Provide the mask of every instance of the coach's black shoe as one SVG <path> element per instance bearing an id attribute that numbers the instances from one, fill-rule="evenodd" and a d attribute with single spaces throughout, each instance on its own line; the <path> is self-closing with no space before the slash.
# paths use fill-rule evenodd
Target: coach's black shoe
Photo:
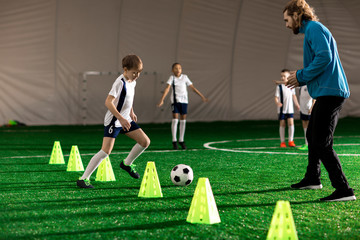
<path id="1" fill-rule="evenodd" d="M 305 179 L 302 179 L 299 183 L 293 184 L 292 183 L 291 188 L 296 189 L 321 189 L 323 187 L 321 183 L 319 182 L 311 182 L 308 180 L 304 178 Z"/>
<path id="2" fill-rule="evenodd" d="M 130 175 L 132 177 L 136 179 L 139 179 L 140 177 L 139 173 L 137 173 L 135 169 L 136 165 L 132 164 L 128 166 L 129 165 L 125 165 L 123 161 L 120 163 L 120 167 L 124 170 L 127 171 Z"/>
<path id="3" fill-rule="evenodd" d="M 174 151 L 175 150 L 178 150 L 178 147 L 177 142 L 172 142 L 173 146 Z"/>
<path id="4" fill-rule="evenodd" d="M 183 148 L 181 149 L 185 149 L 183 150 L 187 149 L 186 144 L 185 146 L 185 142 L 179 142 L 179 145 Z"/>
<path id="5" fill-rule="evenodd" d="M 95 188 L 90 184 L 90 180 L 84 179 L 85 180 L 80 179 L 78 180 L 77 181 L 77 186 L 81 188 Z"/>
<path id="6" fill-rule="evenodd" d="M 350 189 L 342 190 L 335 190 L 332 194 L 327 197 L 319 199 L 321 200 L 319 201 L 352 201 L 356 200 L 353 189 L 349 188 Z"/>

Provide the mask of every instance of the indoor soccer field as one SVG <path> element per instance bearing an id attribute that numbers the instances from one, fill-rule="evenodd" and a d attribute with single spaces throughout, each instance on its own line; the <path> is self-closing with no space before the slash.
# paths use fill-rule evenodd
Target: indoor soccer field
<path id="1" fill-rule="evenodd" d="M 185 139 L 189 150 L 172 150 L 171 142 L 170 123 L 162 124 L 140 124 L 151 140 L 151 145 L 135 162 L 138 171 L 143 176 L 147 162 L 151 161 L 155 162 L 163 198 L 138 198 L 141 181 L 132 179 L 125 171 L 120 170 L 119 164 L 134 144 L 130 139 L 124 136 L 118 137 L 113 152 L 110 157 L 116 181 L 104 182 L 95 181 L 96 171 L 91 178 L 94 189 L 78 189 L 75 182 L 83 172 L 66 172 L 71 147 L 77 144 L 85 168 L 90 159 L 100 148 L 103 129 L 102 125 L 88 126 L 58 126 L 4 127 L 0 128 L 1 167 L 0 174 L 1 224 L 0 239 L 266 239 L 277 200 L 289 201 L 297 233 L 299 239 L 356 239 L 360 236 L 359 201 L 343 202 L 318 202 L 319 198 L 327 196 L 333 192 L 326 170 L 322 172 L 323 190 L 293 190 L 288 187 L 302 178 L 307 164 L 307 153 L 294 148 L 279 149 L 278 121 L 241 121 L 232 122 L 188 123 Z M 339 121 L 334 140 L 334 148 L 340 157 L 345 174 L 358 197 L 360 160 L 360 118 L 344 118 Z M 209 180 L 221 222 L 216 224 L 194 224 L 186 221 L 198 179 L 203 177 Z M 194 173 L 194 181 L 187 187 L 177 187 L 170 181 L 170 170 L 179 163 L 190 165 Z M 54 165 L 49 163 L 54 141 L 60 141 L 66 164 Z M 296 121 L 295 142 L 299 145 L 303 144 L 303 132 L 299 121 Z"/>

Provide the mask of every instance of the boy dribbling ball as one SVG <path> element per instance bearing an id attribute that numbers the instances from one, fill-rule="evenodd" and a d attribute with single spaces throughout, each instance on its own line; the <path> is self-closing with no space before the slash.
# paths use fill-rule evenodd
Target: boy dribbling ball
<path id="1" fill-rule="evenodd" d="M 136 179 L 140 179 L 140 176 L 135 169 L 135 165 L 133 163 L 137 157 L 141 155 L 146 148 L 150 145 L 150 139 L 136 123 L 137 121 L 137 117 L 133 110 L 133 104 L 136 82 L 143 68 L 143 64 L 140 58 L 135 55 L 127 55 L 122 60 L 123 73 L 115 81 L 105 101 L 105 104 L 108 109 L 104 121 L 104 135 L 101 150 L 92 157 L 84 173 L 77 182 L 77 186 L 81 188 L 93 188 L 89 180 L 91 175 L 105 158 L 110 154 L 114 146 L 115 140 L 119 133 L 124 134 L 132 139 L 136 141 L 136 143 L 133 147 L 128 155 L 120 164 L 120 168 L 121 168 L 130 174 L 130 176 Z"/>

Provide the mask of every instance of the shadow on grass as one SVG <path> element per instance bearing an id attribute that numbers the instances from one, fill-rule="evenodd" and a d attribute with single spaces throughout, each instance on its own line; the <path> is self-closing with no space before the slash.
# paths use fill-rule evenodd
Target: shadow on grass
<path id="1" fill-rule="evenodd" d="M 284 187 L 286 188 L 268 189 L 264 190 L 246 191 L 233 192 L 229 193 L 224 193 L 214 194 L 215 196 L 219 196 L 224 195 L 222 196 L 235 195 L 244 194 L 269 193 L 273 192 L 290 191 L 299 191 L 295 189 L 291 189 L 290 187 Z M 238 204 L 227 204 L 223 205 L 219 204 L 218 207 L 220 209 L 234 208 L 241 207 L 258 207 L 275 206 L 276 204 L 276 200 L 275 202 L 265 203 L 258 203 Z M 288 201 L 293 205 L 305 204 L 314 203 L 324 203 L 317 200 L 309 200 L 307 201 Z"/>
<path id="2" fill-rule="evenodd" d="M 126 216 L 131 217 L 132 215 L 136 216 L 146 214 L 157 214 L 164 213 L 166 216 L 177 211 L 185 212 L 189 210 L 189 206 L 179 207 L 168 206 L 159 208 L 147 209 L 143 209 L 146 207 L 152 206 L 148 204 L 146 205 L 137 205 L 137 209 L 128 209 L 132 207 L 126 206 L 122 206 L 120 203 L 118 206 L 114 205 L 112 210 L 103 212 L 98 210 L 99 206 L 98 205 L 79 203 L 81 204 L 67 204 L 66 208 L 67 212 L 51 211 L 46 210 L 54 210 L 43 206 L 39 206 L 31 211 L 39 212 L 41 208 L 42 213 L 36 215 L 30 214 L 22 215 L 12 216 L 7 219 L 13 223 L 18 222 L 24 223 L 23 222 L 31 223 L 29 222 L 39 222 L 48 221 L 56 219 L 61 219 L 65 218 L 69 220 L 74 220 L 90 218 L 105 219 L 115 217 Z M 63 209 L 65 207 L 63 206 L 57 210 Z"/>
<path id="3" fill-rule="evenodd" d="M 275 207 L 276 203 L 277 202 L 270 202 L 268 203 L 259 203 L 239 204 L 219 205 L 218 206 L 219 209 L 239 208 L 256 207 L 267 207 L 271 206 Z M 324 203 L 317 200 L 311 200 L 307 201 L 297 201 L 299 202 L 290 201 L 290 204 L 293 205 L 307 204 L 312 203 L 317 203 L 319 204 Z"/>
<path id="4" fill-rule="evenodd" d="M 215 196 L 220 195 L 224 196 L 231 195 L 239 195 L 244 194 L 261 193 L 278 192 L 285 191 L 289 191 L 294 190 L 289 187 L 287 187 L 283 188 L 271 189 L 259 190 L 243 191 L 222 193 L 214 193 Z"/>
<path id="5" fill-rule="evenodd" d="M 1 171 L 0 174 L 6 174 L 21 173 L 43 173 L 47 172 L 45 173 L 54 172 L 64 172 L 64 170 L 43 170 L 41 171 Z"/>
<path id="6" fill-rule="evenodd" d="M 17 182 L 2 182 L 0 185 L 0 186 L 5 185 L 5 186 L 14 185 L 18 185 L 31 184 L 29 185 L 38 184 L 46 184 L 63 183 L 73 183 L 76 181 L 65 181 L 67 180 L 61 181 L 57 181 L 53 180 L 55 181 L 47 181 L 49 182 L 41 181 L 42 182 L 38 181 L 26 182 L 27 181 Z"/>
<path id="7" fill-rule="evenodd" d="M 74 231 L 67 231 L 55 233 L 48 234 L 26 235 L 20 237 L 23 238 L 27 238 L 46 239 L 57 236 L 70 236 L 74 237 L 74 235 L 86 234 L 99 233 L 118 232 L 126 230 L 144 230 L 161 229 L 165 229 L 179 226 L 188 224 L 186 221 L 182 220 L 175 220 L 173 221 L 166 221 L 154 223 L 145 224 L 121 226 L 117 227 L 105 228 L 97 229 L 93 229 Z"/>
<path id="8" fill-rule="evenodd" d="M 64 190 L 69 191 L 75 191 L 86 192 L 84 191 L 93 192 L 107 190 L 139 190 L 140 187 L 108 187 L 104 188 L 86 189 L 81 189 L 76 186 L 76 181 L 65 181 L 61 182 L 58 182 L 61 184 L 54 184 L 54 182 L 40 182 L 31 184 L 25 183 L 17 183 L 10 186 L 2 185 L 0 185 L 0 191 L 15 192 L 25 192 L 31 190 L 56 190 L 60 188 L 64 191 Z M 69 183 L 67 184 L 65 186 L 65 183 Z M 43 184 L 45 185 L 40 185 Z"/>
<path id="9" fill-rule="evenodd" d="M 46 185 L 46 187 L 42 186 L 33 186 L 30 190 L 54 190 L 61 189 L 67 197 L 65 198 L 51 200 L 21 201 L 14 201 L 10 203 L 12 207 L 5 209 L 5 212 L 11 212 L 24 211 L 29 212 L 36 211 L 40 209 L 45 210 L 57 210 L 62 208 L 65 206 L 68 208 L 77 208 L 88 207 L 91 205 L 94 207 L 104 206 L 110 204 L 118 204 L 130 202 L 140 204 L 155 204 L 161 202 L 184 199 L 191 201 L 193 195 L 170 196 L 166 196 L 162 198 L 146 198 L 138 197 L 138 193 L 139 187 L 114 187 L 91 189 L 78 189 L 75 184 L 73 188 L 69 189 L 69 185 L 54 185 L 52 186 Z M 119 190 L 119 192 L 113 192 L 111 196 L 100 196 L 105 190 L 110 190 L 108 189 Z M 13 192 L 13 190 L 0 188 L 3 192 L 9 191 Z M 124 190 L 128 195 L 121 194 Z M 29 190 L 26 186 L 26 191 Z"/>
<path id="10" fill-rule="evenodd" d="M 187 199 L 191 200 L 192 196 L 178 196 L 159 198 L 144 198 L 138 197 L 138 193 L 131 195 L 118 195 L 114 196 L 94 197 L 82 197 L 74 196 L 77 198 L 69 199 L 46 200 L 36 201 L 29 201 L 13 202 L 11 203 L 12 207 L 4 210 L 7 213 L 20 211 L 24 211 L 28 212 L 37 211 L 40 209 L 45 210 L 58 210 L 63 208 L 63 207 L 76 209 L 106 206 L 112 204 L 116 205 L 129 202 L 139 204 L 144 204 L 150 206 L 153 204 L 159 204 L 159 202 L 165 204 L 167 201 L 183 199 Z M 121 210 L 116 213 L 120 213 L 122 212 L 126 213 L 137 212 L 143 212 L 143 210 L 131 210 L 129 211 L 125 210 L 123 211 Z M 150 212 L 155 211 L 155 212 L 160 210 L 149 210 Z M 3 212 L 1 209 L 0 212 Z M 94 190 L 91 191 L 94 192 Z"/>
<path id="11" fill-rule="evenodd" d="M 11 166 L 16 166 L 23 165 L 21 166 L 32 165 L 48 165 L 48 163 L 31 163 L 19 162 L 21 163 L 17 162 L 12 162 L 14 163 L 2 163 L 2 165 Z"/>

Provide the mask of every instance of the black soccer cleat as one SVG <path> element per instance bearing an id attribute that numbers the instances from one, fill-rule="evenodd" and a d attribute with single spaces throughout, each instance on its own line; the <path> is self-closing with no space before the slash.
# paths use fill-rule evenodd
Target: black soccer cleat
<path id="1" fill-rule="evenodd" d="M 120 168 L 121 168 L 129 173 L 130 176 L 136 179 L 139 179 L 140 177 L 139 173 L 137 173 L 135 169 L 136 165 L 132 164 L 128 166 L 129 165 L 125 165 L 123 161 L 120 164 Z"/>
<path id="2" fill-rule="evenodd" d="M 292 183 L 291 188 L 296 189 L 302 190 L 303 189 L 322 189 L 323 186 L 322 185 L 320 182 L 311 182 L 308 180 L 304 178 L 305 179 L 302 179 L 299 183 L 293 184 Z"/>
<path id="3" fill-rule="evenodd" d="M 321 200 L 319 201 L 352 201 L 356 200 L 353 189 L 349 188 L 350 189 L 342 190 L 335 190 L 332 194 L 327 197 L 319 199 Z"/>
<path id="4" fill-rule="evenodd" d="M 173 148 L 174 150 L 178 150 L 178 145 L 176 141 L 174 142 L 172 142 Z"/>
<path id="5" fill-rule="evenodd" d="M 90 184 L 90 180 L 84 179 L 85 180 L 80 179 L 78 180 L 77 181 L 77 186 L 81 188 L 95 188 Z"/>
<path id="6" fill-rule="evenodd" d="M 184 148 L 184 150 L 187 149 L 186 144 L 185 146 L 185 142 L 179 142 L 179 143 L 183 150 Z"/>

